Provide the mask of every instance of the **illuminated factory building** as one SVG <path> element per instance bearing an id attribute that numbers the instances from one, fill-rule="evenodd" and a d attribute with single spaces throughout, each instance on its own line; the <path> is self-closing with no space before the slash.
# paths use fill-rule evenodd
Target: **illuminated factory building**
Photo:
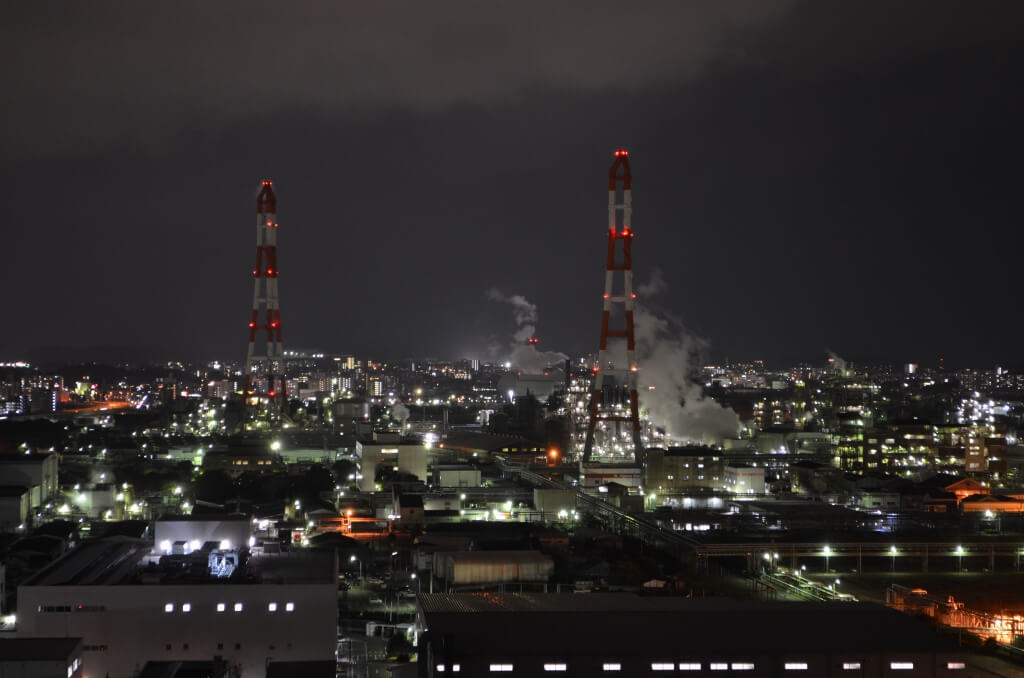
<path id="1" fill-rule="evenodd" d="M 136 675 L 149 662 L 221 660 L 235 676 L 263 676 L 272 662 L 334 662 L 337 631 L 337 567 L 333 555 L 262 553 L 258 547 L 249 552 L 251 529 L 249 520 L 180 521 L 156 522 L 154 541 L 114 538 L 87 541 L 18 587 L 18 638 L 82 638 L 82 675 L 88 678 L 126 678 Z"/>

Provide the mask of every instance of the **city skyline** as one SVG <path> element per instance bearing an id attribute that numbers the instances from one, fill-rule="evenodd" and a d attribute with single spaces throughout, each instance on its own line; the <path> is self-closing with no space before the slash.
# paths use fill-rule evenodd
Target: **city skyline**
<path id="1" fill-rule="evenodd" d="M 507 305 L 488 298 L 489 289 L 522 296 L 535 306 L 540 348 L 576 356 L 597 350 L 605 226 L 605 178 L 614 148 L 629 148 L 633 164 L 637 283 L 664 289 L 639 300 L 709 343 L 709 360 L 762 358 L 771 364 L 824 361 L 828 349 L 848 359 L 974 366 L 1017 365 L 1012 266 L 998 254 L 1020 246 L 1013 195 L 1021 94 L 1014 84 L 1024 51 L 1012 38 L 1022 10 L 1012 4 L 860 3 L 757 2 L 718 12 L 698 5 L 644 6 L 640 12 L 602 4 L 547 12 L 471 7 L 451 18 L 415 7 L 363 8 L 330 5 L 246 13 L 228 3 L 200 15 L 199 5 L 170 8 L 72 7 L 61 13 L 20 6 L 1 9 L 10 68 L 0 79 L 11 99 L 0 118 L 0 176 L 8 190 L 3 359 L 29 358 L 41 348 L 129 347 L 150 358 L 244 357 L 251 284 L 252 212 L 260 179 L 272 179 L 279 194 L 281 299 L 284 345 L 395 358 L 410 355 L 499 359 L 519 327 Z"/>

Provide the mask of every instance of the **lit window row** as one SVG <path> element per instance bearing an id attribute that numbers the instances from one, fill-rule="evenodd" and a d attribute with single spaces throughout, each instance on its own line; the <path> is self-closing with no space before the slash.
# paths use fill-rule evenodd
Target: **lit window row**
<path id="1" fill-rule="evenodd" d="M 270 601 L 267 605 L 267 611 L 272 613 L 279 611 L 279 603 Z M 188 613 L 192 611 L 192 607 L 191 603 L 182 603 L 179 610 L 183 613 Z M 168 603 L 164 604 L 164 609 L 165 613 L 173 613 L 176 608 L 175 603 Z M 227 603 L 216 603 L 216 611 L 221 614 L 227 610 Z M 235 602 L 233 605 L 233 612 L 242 612 L 245 605 L 241 602 Z M 294 602 L 286 602 L 284 605 L 284 612 L 293 612 L 295 608 Z"/>
<path id="2" fill-rule="evenodd" d="M 652 671 L 664 672 L 681 671 L 703 671 L 703 664 L 699 662 L 682 662 L 677 664 L 673 662 L 654 662 L 650 665 Z M 708 664 L 709 671 L 751 671 L 755 669 L 754 663 L 746 662 L 712 662 Z M 805 662 L 784 662 L 784 669 L 788 671 L 809 671 L 809 664 Z M 566 663 L 545 663 L 543 667 L 545 672 L 567 672 L 568 668 Z M 489 665 L 490 672 L 514 672 L 514 664 L 495 663 Z M 891 670 L 914 670 L 914 662 L 895 661 L 889 664 Z M 607 662 L 602 664 L 602 670 L 606 672 L 622 672 L 622 663 Z M 842 670 L 861 670 L 862 666 L 861 662 L 843 662 Z M 947 670 L 964 670 L 967 665 L 963 662 L 946 662 Z M 437 672 L 446 672 L 446 666 L 439 663 L 436 667 Z M 460 667 L 457 663 L 450 667 L 453 672 L 460 672 Z"/>
<path id="3" fill-rule="evenodd" d="M 745 662 L 735 662 L 731 663 L 721 662 L 713 662 L 709 664 L 709 670 L 714 671 L 747 671 L 754 670 L 755 666 L 753 663 Z M 677 669 L 675 663 L 660 662 L 651 663 L 651 671 L 673 671 Z M 698 662 L 683 662 L 678 664 L 678 671 L 702 671 L 702 664 Z"/>
<path id="4" fill-rule="evenodd" d="M 446 665 L 442 664 L 438 664 L 436 667 L 436 671 L 442 673 L 446 671 Z M 453 664 L 451 667 L 452 672 L 460 672 L 462 667 L 458 664 Z"/>

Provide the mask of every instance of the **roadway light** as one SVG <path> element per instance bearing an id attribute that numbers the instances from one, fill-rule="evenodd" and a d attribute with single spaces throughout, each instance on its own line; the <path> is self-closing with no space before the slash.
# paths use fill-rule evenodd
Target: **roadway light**
<path id="1" fill-rule="evenodd" d="M 897 548 L 893 545 L 889 547 L 889 551 L 891 558 L 891 570 L 894 574 L 895 570 L 895 558 L 897 554 Z"/>
<path id="2" fill-rule="evenodd" d="M 823 552 L 825 559 L 825 571 L 826 573 L 830 571 L 829 564 L 829 559 L 832 553 L 831 549 L 827 544 L 823 548 Z"/>

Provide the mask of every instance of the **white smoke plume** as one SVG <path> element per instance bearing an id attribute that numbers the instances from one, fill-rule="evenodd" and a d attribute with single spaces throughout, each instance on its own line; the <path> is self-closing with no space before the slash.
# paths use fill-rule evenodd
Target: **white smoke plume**
<path id="1" fill-rule="evenodd" d="M 390 409 L 390 415 L 392 419 L 398 421 L 402 430 L 404 430 L 406 423 L 410 417 L 410 411 L 405 405 L 400 402 L 395 402 Z"/>
<path id="2" fill-rule="evenodd" d="M 489 288 L 486 293 L 486 299 L 511 305 L 517 326 L 504 361 L 511 363 L 513 368 L 525 374 L 538 374 L 543 372 L 546 367 L 565 360 L 569 357 L 559 352 L 539 351 L 535 345 L 526 342 L 535 336 L 537 317 L 537 307 L 521 295 L 506 295 L 496 288 Z"/>
<path id="3" fill-rule="evenodd" d="M 679 319 L 657 314 L 648 307 L 637 304 L 634 313 L 636 346 L 639 371 L 639 393 L 641 407 L 655 426 L 664 427 L 668 436 L 677 440 L 696 443 L 719 444 L 723 438 L 736 436 L 742 427 L 739 418 L 731 408 L 723 407 L 712 399 L 703 397 L 702 386 L 695 382 L 692 366 L 706 346 L 705 342 L 689 332 Z M 649 283 L 637 287 L 638 291 L 646 290 L 648 295 L 666 288 L 660 271 L 655 270 Z"/>
<path id="4" fill-rule="evenodd" d="M 829 349 L 825 349 L 829 357 L 829 361 L 834 369 L 839 372 L 844 372 L 847 367 L 847 362 L 841 357 Z"/>
<path id="5" fill-rule="evenodd" d="M 642 283 L 637 286 L 636 291 L 639 295 L 645 298 L 653 296 L 667 289 L 667 285 L 664 279 L 661 269 L 657 267 L 653 269 L 650 280 L 646 283 Z"/>

